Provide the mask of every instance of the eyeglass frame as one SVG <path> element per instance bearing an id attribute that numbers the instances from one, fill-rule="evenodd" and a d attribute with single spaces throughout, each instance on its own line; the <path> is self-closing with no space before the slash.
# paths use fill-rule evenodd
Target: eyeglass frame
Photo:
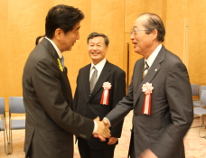
<path id="1" fill-rule="evenodd" d="M 139 29 L 133 29 L 130 33 L 130 35 L 134 35 L 132 34 L 136 35 L 137 32 L 142 31 L 149 31 L 149 29 L 143 29 L 137 30 Z"/>

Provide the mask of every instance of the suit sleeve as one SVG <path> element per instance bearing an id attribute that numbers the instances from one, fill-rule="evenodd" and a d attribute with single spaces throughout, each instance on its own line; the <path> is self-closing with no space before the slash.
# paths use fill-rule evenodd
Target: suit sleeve
<path id="1" fill-rule="evenodd" d="M 115 82 L 113 94 L 113 108 L 117 105 L 120 100 L 124 97 L 126 92 L 125 93 L 126 89 L 125 77 L 125 73 L 124 71 L 120 71 L 122 72 L 120 73 L 118 78 L 116 82 Z M 111 128 L 111 136 L 113 137 L 117 137 L 118 139 L 121 135 L 124 119 L 115 126 Z"/>
<path id="2" fill-rule="evenodd" d="M 94 129 L 94 124 L 93 120 L 91 120 L 80 115 L 72 111 L 71 107 L 72 107 L 71 103 L 68 103 L 65 98 L 63 92 L 64 94 L 63 87 L 65 86 L 62 82 L 62 73 L 54 61 L 47 59 L 46 60 L 40 61 L 36 64 L 34 71 L 32 73 L 32 79 L 33 85 L 35 88 L 35 92 L 41 105 L 45 112 L 47 116 L 51 118 L 56 124 L 66 131 L 82 137 L 88 139 L 92 135 L 93 127 Z"/>
<path id="3" fill-rule="evenodd" d="M 128 94 L 121 99 L 115 107 L 115 108 L 110 111 L 105 117 L 108 119 L 109 119 L 110 123 L 111 123 L 111 127 L 114 127 L 123 120 L 126 115 L 133 109 L 133 78 L 135 77 L 132 77 L 132 80 L 128 88 Z"/>
<path id="4" fill-rule="evenodd" d="M 151 145 L 150 148 L 157 156 L 161 158 L 170 155 L 179 149 L 180 145 L 184 142 L 182 142 L 185 135 L 190 127 L 193 120 L 193 108 L 192 99 L 191 88 L 189 80 L 189 78 L 187 70 L 183 63 L 179 62 L 176 62 L 172 67 L 166 78 L 166 84 L 165 82 L 166 87 L 165 89 L 172 121 L 170 125 L 166 128 L 164 133 L 161 134 L 161 137 L 157 143 Z"/>
<path id="5" fill-rule="evenodd" d="M 72 108 L 75 113 L 76 111 L 78 98 L 78 86 L 77 82 L 78 84 L 79 75 L 78 73 L 76 84 L 77 85 L 74 96 L 73 104 Z"/>

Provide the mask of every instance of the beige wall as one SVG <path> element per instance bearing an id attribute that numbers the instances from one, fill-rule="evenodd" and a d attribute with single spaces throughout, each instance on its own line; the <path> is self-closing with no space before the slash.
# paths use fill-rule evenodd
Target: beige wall
<path id="1" fill-rule="evenodd" d="M 70 52 L 64 52 L 65 63 L 68 68 L 68 74 L 71 84 L 73 93 L 76 86 L 76 78 L 79 69 L 90 62 L 87 52 L 86 39 L 88 34 L 93 31 L 105 33 L 109 37 L 110 41 L 109 51 L 107 57 L 109 61 L 117 65 L 125 70 L 129 69 L 128 74 L 129 81 L 132 74 L 134 64 L 137 59 L 141 58 L 141 56 L 133 52 L 133 47 L 129 38 L 129 33 L 134 20 L 141 12 L 154 12 L 161 16 L 165 24 L 166 30 L 166 38 L 164 44 L 167 48 L 179 56 L 187 66 L 189 71 L 191 82 L 199 84 L 206 84 L 206 67 L 204 61 L 206 57 L 205 52 L 206 34 L 205 30 L 206 24 L 205 12 L 206 2 L 205 0 L 147 0 L 76 0 L 17 0 L 0 0 L 0 62 L 0 96 L 5 98 L 7 102 L 9 96 L 22 96 L 22 72 L 24 64 L 30 52 L 35 46 L 35 38 L 39 35 L 44 34 L 44 27 L 45 17 L 49 9 L 53 6 L 59 4 L 66 4 L 74 6 L 82 10 L 85 15 L 85 19 L 81 22 L 80 38 Z M 129 59 L 127 55 L 129 47 Z"/>

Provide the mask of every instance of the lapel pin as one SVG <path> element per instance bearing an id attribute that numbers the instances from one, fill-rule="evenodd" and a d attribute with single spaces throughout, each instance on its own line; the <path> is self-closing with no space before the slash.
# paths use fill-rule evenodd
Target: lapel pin
<path id="1" fill-rule="evenodd" d="M 155 69 L 156 72 L 158 69 Z"/>

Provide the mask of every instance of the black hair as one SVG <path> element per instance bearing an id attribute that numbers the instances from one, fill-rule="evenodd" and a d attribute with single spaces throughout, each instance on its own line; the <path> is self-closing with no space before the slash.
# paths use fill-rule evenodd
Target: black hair
<path id="1" fill-rule="evenodd" d="M 59 5 L 52 7 L 49 11 L 46 17 L 45 29 L 46 35 L 48 38 L 52 39 L 54 35 L 56 29 L 60 28 L 61 29 L 66 33 L 69 31 L 73 30 L 74 26 L 84 18 L 84 16 L 83 12 L 78 9 L 71 6 L 65 5 Z"/>
<path id="2" fill-rule="evenodd" d="M 95 37 L 96 37 L 100 36 L 104 38 L 105 44 L 107 48 L 109 44 L 109 39 L 108 38 L 105 34 L 94 32 L 93 32 L 89 34 L 87 40 L 87 45 L 89 42 L 89 40 Z"/>

